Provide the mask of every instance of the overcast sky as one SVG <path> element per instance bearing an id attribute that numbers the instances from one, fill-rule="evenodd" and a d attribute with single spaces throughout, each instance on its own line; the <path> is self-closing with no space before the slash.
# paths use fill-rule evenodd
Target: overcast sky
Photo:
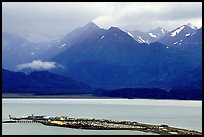
<path id="1" fill-rule="evenodd" d="M 63 36 L 77 27 L 86 25 L 88 22 L 92 21 L 98 25 L 99 27 L 107 29 L 112 26 L 116 26 L 124 30 L 137 30 L 146 31 L 160 27 L 165 29 L 170 30 L 185 24 L 191 23 L 199 28 L 201 27 L 202 23 L 202 2 L 146 2 L 143 3 L 141 2 L 91 2 L 2 2 L 2 22 L 3 31 L 10 31 L 20 33 L 29 33 L 46 35 L 48 37 L 52 37 Z"/>

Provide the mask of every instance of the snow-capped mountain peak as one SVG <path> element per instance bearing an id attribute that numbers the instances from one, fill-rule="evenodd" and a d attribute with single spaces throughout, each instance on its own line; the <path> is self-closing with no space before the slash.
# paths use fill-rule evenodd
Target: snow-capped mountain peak
<path id="1" fill-rule="evenodd" d="M 184 25 L 180 27 L 175 30 L 174 29 L 171 33 L 171 37 L 173 37 L 179 34 L 185 27 L 185 25 Z"/>
<path id="2" fill-rule="evenodd" d="M 178 48 L 183 48 L 184 45 L 196 45 L 196 43 L 201 43 L 198 38 L 200 38 L 200 34 L 196 34 L 198 29 L 196 28 L 198 27 L 193 26 L 190 24 L 186 25 L 183 25 L 175 29 L 170 32 L 165 36 L 161 39 L 158 41 L 166 45 L 171 46 Z M 195 35 L 197 36 L 194 36 Z M 191 40 L 188 40 L 189 39 Z"/>
<path id="3" fill-rule="evenodd" d="M 197 30 L 198 28 L 192 24 L 190 23 L 188 23 L 187 26 L 188 26 L 194 30 Z"/>
<path id="4" fill-rule="evenodd" d="M 146 43 L 148 44 L 156 41 L 167 34 L 168 32 L 168 31 L 160 27 L 156 27 L 158 28 L 145 32 L 143 32 L 139 30 L 129 31 L 126 30 L 126 33 L 132 37 L 138 42 L 141 43 Z"/>

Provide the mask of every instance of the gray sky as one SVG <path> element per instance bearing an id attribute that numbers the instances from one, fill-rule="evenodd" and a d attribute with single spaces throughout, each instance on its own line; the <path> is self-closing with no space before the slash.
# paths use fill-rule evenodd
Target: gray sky
<path id="1" fill-rule="evenodd" d="M 191 23 L 199 28 L 202 26 L 202 2 L 136 2 L 3 2 L 2 5 L 2 25 L 3 31 L 10 31 L 19 33 L 30 34 L 34 34 L 29 37 L 36 37 L 36 33 L 39 37 L 39 34 L 48 38 L 63 36 L 77 27 L 86 25 L 88 22 L 92 21 L 100 27 L 107 29 L 112 26 L 116 26 L 122 29 L 147 31 L 159 27 L 169 30 L 175 29 L 175 28 L 185 24 Z"/>

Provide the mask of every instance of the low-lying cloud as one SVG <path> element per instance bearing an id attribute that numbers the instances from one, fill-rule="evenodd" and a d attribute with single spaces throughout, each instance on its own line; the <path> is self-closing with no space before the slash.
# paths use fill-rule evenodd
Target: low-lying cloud
<path id="1" fill-rule="evenodd" d="M 34 60 L 30 63 L 25 63 L 17 65 L 17 69 L 20 70 L 25 69 L 40 70 L 48 70 L 53 69 L 57 67 L 61 67 L 61 65 L 60 65 L 55 62 L 44 61 L 38 60 Z"/>

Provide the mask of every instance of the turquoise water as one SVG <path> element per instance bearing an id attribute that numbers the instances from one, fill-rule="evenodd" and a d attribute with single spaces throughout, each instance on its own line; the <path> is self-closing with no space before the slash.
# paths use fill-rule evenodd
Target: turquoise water
<path id="1" fill-rule="evenodd" d="M 116 120 L 126 120 L 152 124 L 166 124 L 170 126 L 178 127 L 188 129 L 192 129 L 202 131 L 202 101 L 192 101 L 170 100 L 156 100 L 134 99 L 2 99 L 2 120 L 8 120 L 8 115 L 17 116 L 25 116 L 33 114 L 36 115 L 61 116 L 61 115 L 72 117 L 107 119 Z M 11 124 L 2 124 L 2 134 L 5 135 L 11 134 L 18 135 L 84 135 L 134 135 L 140 135 L 153 134 L 151 133 L 146 133 L 135 131 L 103 130 L 93 130 L 73 129 L 69 128 L 57 127 L 45 126 L 38 123 L 15 123 Z"/>

